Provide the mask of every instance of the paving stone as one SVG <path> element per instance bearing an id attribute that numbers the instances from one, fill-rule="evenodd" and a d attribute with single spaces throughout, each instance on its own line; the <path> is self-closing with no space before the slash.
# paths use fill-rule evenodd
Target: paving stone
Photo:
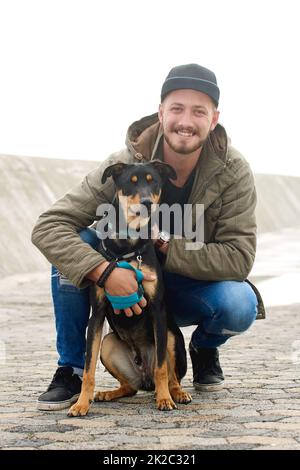
<path id="1" fill-rule="evenodd" d="M 20 447 L 14 446 L 16 447 L 6 447 L 1 449 L 4 450 L 15 450 L 13 451 L 22 450 L 38 450 L 34 447 L 25 447 L 27 446 Z"/>
<path id="2" fill-rule="evenodd" d="M 300 450 L 300 444 L 295 444 L 294 442 L 290 444 L 283 444 L 279 442 L 279 443 L 263 446 L 259 446 L 254 449 L 257 450 L 296 450 Z"/>
<path id="3" fill-rule="evenodd" d="M 293 438 L 263 436 L 261 435 L 257 436 L 249 435 L 229 437 L 227 439 L 228 443 L 241 444 L 246 443 L 253 444 L 262 445 L 266 444 L 267 445 L 281 448 L 286 445 L 293 446 L 298 444 Z"/>
<path id="4" fill-rule="evenodd" d="M 300 415 L 298 415 L 298 416 L 293 413 L 291 413 L 289 417 L 284 417 L 286 418 L 281 419 L 281 422 L 284 422 L 289 423 L 287 422 L 294 423 L 299 423 L 300 425 Z"/>
<path id="5" fill-rule="evenodd" d="M 184 434 L 182 434 L 180 441 L 183 445 L 187 444 L 190 446 L 196 446 L 193 448 L 200 449 L 204 447 L 207 448 L 218 445 L 226 445 L 226 439 L 224 438 L 200 438 L 196 436 L 192 437 L 193 436 L 187 436 Z M 160 437 L 160 442 L 165 445 L 169 446 L 170 444 L 174 444 L 175 442 L 179 443 L 178 437 L 174 436 L 166 436 L 164 437 Z"/>
<path id="6" fill-rule="evenodd" d="M 236 337 L 220 348 L 220 360 L 226 376 L 225 388 L 221 391 L 213 393 L 198 393 L 193 389 L 191 364 L 188 356 L 188 372 L 182 384 L 193 396 L 193 402 L 188 405 L 178 405 L 179 409 L 169 413 L 159 411 L 155 408 L 154 393 L 140 392 L 135 396 L 109 403 L 92 404 L 88 417 L 80 418 L 67 418 L 67 409 L 54 412 L 41 412 L 36 409 L 36 399 L 47 387 L 56 368 L 55 334 L 49 288 L 48 275 L 33 273 L 34 283 L 23 279 L 22 295 L 15 291 L 15 282 L 11 282 L 10 292 L 6 285 L 5 296 L 1 296 L 4 281 L 0 279 L 0 336 L 5 338 L 7 361 L 1 368 L 0 411 L 0 441 L 2 449 L 95 449 L 112 450 L 143 449 L 147 450 L 182 449 L 300 449 L 300 389 L 299 366 L 291 363 L 291 355 L 287 349 L 287 345 L 298 339 L 300 327 L 299 305 L 269 308 L 268 320 L 256 323 L 246 334 Z M 117 382 L 99 365 L 96 371 L 96 389 L 108 390 L 116 387 Z M 187 346 L 193 328 L 184 328 L 184 333 Z M 39 301 L 34 300 L 38 292 Z"/>
<path id="7" fill-rule="evenodd" d="M 116 422 L 111 420 L 101 420 L 101 422 L 100 423 L 98 419 L 92 419 L 94 420 L 89 419 L 85 419 L 73 417 L 63 420 L 58 420 L 57 425 L 63 426 L 83 428 L 88 429 L 92 428 L 99 429 L 107 428 L 111 427 L 116 426 Z"/>
<path id="8" fill-rule="evenodd" d="M 284 431 L 293 431 L 298 432 L 298 433 L 300 437 L 300 423 L 290 423 L 275 421 L 271 421 L 273 422 L 258 422 L 246 423 L 245 426 L 248 429 L 263 429 L 267 430 L 268 429 Z"/>
<path id="9" fill-rule="evenodd" d="M 276 409 L 264 410 L 260 411 L 261 415 L 266 416 L 271 416 L 273 415 L 283 417 L 291 416 L 300 418 L 300 409 L 295 410 L 293 409 L 289 409 L 285 408 L 287 409 Z"/>

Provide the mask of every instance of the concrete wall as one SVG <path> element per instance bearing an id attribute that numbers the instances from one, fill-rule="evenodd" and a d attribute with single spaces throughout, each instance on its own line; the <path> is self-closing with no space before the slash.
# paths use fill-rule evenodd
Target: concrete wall
<path id="1" fill-rule="evenodd" d="M 39 215 L 49 207 L 52 203 L 80 181 L 84 175 L 97 166 L 97 162 L 88 162 L 8 156 L 0 156 L 0 275 L 41 270 L 48 267 L 48 263 L 31 243 L 30 236 L 32 228 Z"/>
<path id="2" fill-rule="evenodd" d="M 257 215 L 258 224 L 260 233 L 280 230 L 289 227 L 300 227 L 300 177 L 257 174 L 255 177 L 258 196 Z"/>
<path id="3" fill-rule="evenodd" d="M 47 209 L 52 203 L 80 181 L 83 176 L 98 165 L 96 161 L 91 162 L 8 156 L 0 156 L 0 275 L 6 275 L 21 272 L 27 272 L 41 270 L 48 267 L 48 263 L 38 251 L 31 245 L 30 236 L 33 225 L 40 213 Z M 259 232 L 275 231 L 287 227 L 300 227 L 300 178 L 259 174 L 255 176 L 259 201 L 257 209 Z"/>

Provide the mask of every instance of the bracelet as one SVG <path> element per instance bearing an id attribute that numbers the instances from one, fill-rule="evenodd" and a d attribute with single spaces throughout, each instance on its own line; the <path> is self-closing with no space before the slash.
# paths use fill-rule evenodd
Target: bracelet
<path id="1" fill-rule="evenodd" d="M 104 288 L 104 284 L 111 273 L 118 265 L 116 261 L 111 261 L 107 267 L 105 269 L 101 275 L 96 283 L 99 287 Z"/>

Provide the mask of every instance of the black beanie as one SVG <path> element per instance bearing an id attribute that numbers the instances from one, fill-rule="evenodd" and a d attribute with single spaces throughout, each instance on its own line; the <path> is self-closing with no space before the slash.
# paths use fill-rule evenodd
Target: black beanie
<path id="1" fill-rule="evenodd" d="M 161 94 L 161 102 L 169 92 L 179 89 L 191 89 L 205 93 L 212 98 L 216 106 L 218 106 L 220 91 L 218 87 L 216 77 L 214 73 L 208 69 L 197 64 L 189 64 L 185 65 L 182 65 L 172 68 L 167 77 L 162 87 Z"/>

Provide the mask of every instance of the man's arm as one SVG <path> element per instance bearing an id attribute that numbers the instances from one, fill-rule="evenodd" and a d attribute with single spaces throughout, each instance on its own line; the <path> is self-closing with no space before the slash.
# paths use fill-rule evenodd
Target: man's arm
<path id="1" fill-rule="evenodd" d="M 43 254 L 48 260 L 58 268 L 72 283 L 78 287 L 82 288 L 92 283 L 86 277 L 86 275 L 101 265 L 105 260 L 100 254 L 89 245 L 80 239 L 79 232 L 93 223 L 95 218 L 98 204 L 111 202 L 115 190 L 112 181 L 107 181 L 105 185 L 101 185 L 102 166 L 88 174 L 81 183 L 56 202 L 52 207 L 40 216 L 32 232 L 32 242 Z M 98 271 L 95 271 L 91 280 L 96 280 L 95 277 Z"/>
<path id="2" fill-rule="evenodd" d="M 95 250 L 80 238 L 79 232 L 93 223 L 98 206 L 103 203 L 110 203 L 115 195 L 115 186 L 110 178 L 103 186 L 101 180 L 103 169 L 106 165 L 114 163 L 112 158 L 99 168 L 89 173 L 80 184 L 55 203 L 51 208 L 40 216 L 32 232 L 32 241 L 48 260 L 53 264 L 77 287 L 83 288 L 97 281 L 109 263 Z M 137 290 L 137 282 L 133 272 L 122 268 L 115 268 L 105 283 L 105 289 L 112 295 L 128 296 Z M 144 296 L 139 303 L 124 311 L 128 317 L 142 312 L 141 307 L 145 307 L 146 301 Z M 122 155 L 120 153 L 115 155 L 117 160 L 125 160 L 130 158 L 128 154 Z M 157 278 L 148 273 L 144 273 L 144 280 L 153 281 Z"/>
<path id="3" fill-rule="evenodd" d="M 186 250 L 186 239 L 171 239 L 166 252 L 166 261 L 164 266 L 166 270 L 201 280 L 242 280 L 246 279 L 253 266 L 256 248 L 256 223 L 255 218 L 256 194 L 253 176 L 248 165 L 244 164 L 236 176 L 235 182 L 222 194 L 222 207 L 217 224 L 213 242 L 204 244 L 201 249 L 193 251 Z"/>

